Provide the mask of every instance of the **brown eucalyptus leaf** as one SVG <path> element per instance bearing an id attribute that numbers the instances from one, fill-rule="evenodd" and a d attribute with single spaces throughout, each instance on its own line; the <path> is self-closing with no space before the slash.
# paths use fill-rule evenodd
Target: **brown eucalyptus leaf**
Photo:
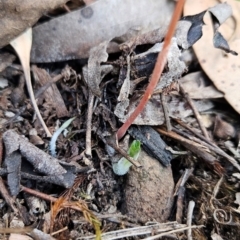
<path id="1" fill-rule="evenodd" d="M 7 45 L 10 41 L 16 37 L 28 28 L 34 25 L 41 16 L 45 13 L 58 7 L 59 7 L 67 2 L 67 0 L 33 0 L 35 1 L 29 0 L 5 0 L 0 2 L 0 47 Z"/>
<path id="2" fill-rule="evenodd" d="M 101 91 L 99 87 L 99 85 L 102 79 L 101 76 L 101 65 L 99 65 L 103 62 L 106 62 L 108 58 L 108 55 L 106 49 L 107 49 L 108 41 L 106 41 L 93 48 L 90 51 L 90 57 L 89 55 L 87 70 L 88 68 L 87 77 L 86 76 L 85 79 L 89 88 L 90 88 L 93 93 L 97 96 L 101 96 Z"/>
<path id="3" fill-rule="evenodd" d="M 21 34 L 10 42 L 10 43 L 17 53 L 20 60 L 21 64 L 22 65 L 25 78 L 28 91 L 32 104 L 37 115 L 39 120 L 41 123 L 48 137 L 52 136 L 45 123 L 41 115 L 34 96 L 31 80 L 30 69 L 30 54 L 32 43 L 32 28 L 29 28 Z"/>
<path id="4" fill-rule="evenodd" d="M 203 26 L 203 36 L 193 47 L 194 50 L 201 66 L 204 71 L 213 82 L 217 89 L 224 93 L 224 97 L 237 112 L 240 113 L 240 97 L 239 93 L 240 85 L 240 69 L 239 56 L 235 56 L 230 54 L 227 55 L 223 52 L 213 47 L 213 35 L 214 35 L 210 16 L 207 12 L 204 17 L 204 21 L 206 25 Z M 227 40 L 229 44 L 231 49 L 235 51 L 240 53 L 240 2 L 233 0 L 229 0 L 228 3 L 232 8 L 233 16 L 227 20 L 220 26 L 219 31 Z M 205 1 L 191 0 L 187 0 L 184 9 L 184 15 L 190 15 L 198 13 L 199 11 L 203 11 L 220 2 L 217 0 Z"/>
<path id="5" fill-rule="evenodd" d="M 188 16 L 184 16 L 179 22 L 176 31 L 176 37 L 178 41 L 178 45 L 185 49 L 189 48 L 191 46 L 202 37 L 202 27 L 204 24 L 203 18 L 207 10 L 200 13 Z M 208 11 L 210 14 L 214 31 L 213 42 L 214 47 L 221 49 L 228 53 L 230 53 L 234 55 L 238 55 L 238 53 L 230 49 L 227 40 L 223 36 L 218 30 L 222 23 L 224 23 L 232 14 L 232 9 L 230 5 L 226 3 L 220 3 L 208 9 Z"/>
<path id="6" fill-rule="evenodd" d="M 31 62 L 47 62 L 62 61 L 72 59 L 85 58 L 89 56 L 89 50 L 103 42 L 118 38 L 115 42 L 115 48 L 111 51 L 119 50 L 118 43 L 123 42 L 140 33 L 145 33 L 155 29 L 161 27 L 164 33 L 166 31 L 175 5 L 174 1 L 162 0 L 153 0 L 149 1 L 143 0 L 99 0 L 94 3 L 83 8 L 53 19 L 50 21 L 37 26 L 33 30 L 33 46 L 31 54 Z"/>
<path id="7" fill-rule="evenodd" d="M 153 95 L 143 110 L 135 120 L 133 124 L 142 125 L 150 125 L 154 126 L 163 124 L 165 120 L 165 117 L 162 109 L 162 105 L 161 100 L 159 95 Z M 185 100 L 179 97 L 167 95 L 166 100 L 168 107 L 169 112 L 169 116 L 176 118 L 183 119 L 193 114 L 192 110 Z M 131 101 L 127 114 L 124 109 L 119 109 L 114 112 L 121 122 L 125 122 L 129 118 L 130 114 L 134 111 L 138 104 L 140 100 Z M 212 102 L 207 100 L 194 100 L 194 103 L 199 112 L 205 111 L 210 109 L 214 106 Z"/>

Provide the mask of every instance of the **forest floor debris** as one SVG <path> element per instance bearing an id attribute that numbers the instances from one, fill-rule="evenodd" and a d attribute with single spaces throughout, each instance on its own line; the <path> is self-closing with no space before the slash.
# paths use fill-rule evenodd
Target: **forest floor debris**
<path id="1" fill-rule="evenodd" d="M 45 14 L 34 28 L 33 50 L 31 56 L 33 65 L 28 69 L 32 74 L 27 76 L 28 86 L 35 97 L 43 123 L 41 124 L 26 90 L 24 71 L 26 76 L 26 59 L 19 61 L 8 45 L 0 51 L 0 121 L 1 131 L 0 154 L 0 229 L 1 239 L 9 235 L 10 239 L 23 237 L 37 239 L 101 239 L 151 239 L 226 239 L 239 239 L 239 208 L 240 134 L 238 97 L 234 99 L 240 81 L 233 79 L 238 65 L 236 56 L 239 26 L 236 11 L 240 6 L 240 2 L 231 0 L 229 5 L 217 0 L 211 0 L 200 12 L 195 10 L 190 1 L 186 0 L 183 19 L 179 20 L 175 36 L 169 40 L 169 53 L 163 56 L 167 62 L 160 79 L 144 109 L 137 117 L 124 138 L 120 141 L 122 133 L 117 132 L 139 104 L 149 83 L 159 52 L 166 50 L 163 41 L 174 7 L 174 1 L 156 1 L 154 6 L 141 0 L 134 12 L 146 7 L 149 11 L 159 7 L 165 9 L 166 18 L 156 19 L 157 11 L 148 19 L 149 12 L 136 19 L 142 28 L 127 30 L 136 23 L 130 15 L 118 23 L 115 15 L 107 27 L 104 17 L 98 24 L 105 27 L 97 28 L 94 24 L 94 19 L 99 17 L 98 9 L 109 15 L 113 2 L 121 7 L 118 14 L 137 4 L 132 0 L 122 2 L 118 0 L 85 1 L 85 8 L 79 9 L 84 3 L 72 0 L 59 9 L 49 12 L 54 16 L 52 20 Z M 212 28 L 212 23 L 202 26 L 209 14 L 215 20 L 215 33 L 210 36 L 221 49 L 215 49 L 206 38 L 205 29 Z M 71 32 L 79 22 L 87 34 L 85 39 L 74 36 L 60 26 L 72 24 Z M 124 159 L 127 174 L 119 176 L 114 173 L 113 165 Z M 27 26 L 20 22 L 25 29 L 37 21 L 45 5 L 47 10 L 53 9 L 44 2 Z M 134 139 L 141 142 L 141 150 L 134 157 L 129 153 Z M 54 157 L 50 155 L 51 135 L 59 131 L 60 135 L 54 139 Z M 212 76 L 225 62 L 232 70 Z M 231 37 L 229 25 L 233 18 L 237 21 Z M 225 30 L 216 43 L 220 23 Z M 217 82 L 217 75 L 219 79 L 231 77 L 230 83 Z M 163 28 L 156 28 L 156 22 L 164 21 Z M 85 43 L 78 49 L 76 39 Z M 0 34 L 5 42 L 14 42 L 13 37 L 7 40 Z M 63 4 L 67 1 L 54 1 L 55 5 Z M 65 38 L 58 39 L 59 34 L 64 34 Z M 65 128 L 63 123 L 72 121 Z M 44 41 L 54 35 L 52 41 Z M 231 20 L 225 25 L 226 18 Z M 64 46 L 60 52 L 58 46 Z"/>

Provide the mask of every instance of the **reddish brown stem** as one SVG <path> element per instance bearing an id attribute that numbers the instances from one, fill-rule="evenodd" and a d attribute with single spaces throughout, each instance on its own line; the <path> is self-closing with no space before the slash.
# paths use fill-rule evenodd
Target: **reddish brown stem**
<path id="1" fill-rule="evenodd" d="M 46 200 L 46 201 L 55 202 L 59 199 L 57 198 L 55 198 L 51 196 L 41 192 L 25 187 L 21 185 L 21 190 L 28 193 L 33 195 L 39 198 Z"/>
<path id="2" fill-rule="evenodd" d="M 155 65 L 150 82 L 140 102 L 134 111 L 122 126 L 118 129 L 117 134 L 117 139 L 120 140 L 125 134 L 127 130 L 144 108 L 149 99 L 150 99 L 153 92 L 159 80 L 165 65 L 166 64 L 167 54 L 170 46 L 171 40 L 174 34 L 176 26 L 181 14 L 183 8 L 184 2 L 184 0 L 178 0 L 176 7 L 174 11 L 173 16 L 170 23 L 168 31 L 166 35 L 162 51 L 159 53 L 156 64 Z"/>

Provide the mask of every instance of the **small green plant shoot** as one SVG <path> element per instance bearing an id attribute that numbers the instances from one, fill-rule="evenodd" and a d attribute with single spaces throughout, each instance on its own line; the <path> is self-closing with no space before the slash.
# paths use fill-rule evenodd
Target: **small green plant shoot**
<path id="1" fill-rule="evenodd" d="M 124 175 L 128 172 L 130 167 L 131 167 L 132 163 L 127 160 L 126 158 L 122 157 L 117 163 L 113 163 L 113 165 L 112 165 L 114 173 L 118 175 Z M 138 158 L 141 150 L 141 144 L 139 140 L 134 140 L 130 146 L 130 147 L 128 151 L 129 156 L 133 158 L 135 161 Z"/>

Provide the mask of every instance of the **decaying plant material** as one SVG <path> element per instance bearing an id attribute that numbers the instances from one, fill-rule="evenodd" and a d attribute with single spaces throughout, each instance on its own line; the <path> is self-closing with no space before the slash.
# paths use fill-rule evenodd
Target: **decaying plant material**
<path id="1" fill-rule="evenodd" d="M 34 28 L 33 33 L 33 46 L 31 56 L 31 62 L 46 62 L 61 61 L 79 58 L 85 58 L 89 56 L 89 52 L 91 48 L 105 41 L 109 41 L 115 38 L 124 36 L 123 41 L 139 33 L 149 32 L 149 31 L 161 26 L 162 30 L 162 37 L 163 37 L 167 28 L 174 6 L 173 2 L 165 0 L 163 1 L 152 1 L 150 5 L 145 0 L 141 0 L 138 4 L 133 0 L 128 0 L 123 2 L 119 0 L 100 0 L 102 1 L 97 1 L 93 4 L 77 11 L 72 12 L 64 16 L 60 17 Z M 117 44 L 113 44 L 112 46 L 111 52 L 118 50 Z M 165 9 L 159 18 L 158 12 L 163 10 Z M 138 13 L 142 11 L 142 15 Z M 109 28 L 106 30 L 106 25 Z M 119 40 L 115 39 L 117 43 Z"/>
<path id="2" fill-rule="evenodd" d="M 30 60 L 37 65 L 29 65 L 30 44 L 27 51 L 18 46 L 19 42 L 9 39 L 19 55 L 22 67 L 9 47 L 1 49 L 0 58 L 4 62 L 0 64 L 0 124 L 2 131 L 0 146 L 0 190 L 2 198 L 0 202 L 0 234 L 10 234 L 10 238 L 30 236 L 35 239 L 158 239 L 162 237 L 181 239 L 239 239 L 239 215 L 240 127 L 237 113 L 231 110 L 224 98 L 238 111 L 238 109 L 228 97 L 230 93 L 222 90 L 209 73 L 208 57 L 200 58 L 198 43 L 205 35 L 205 23 L 214 30 L 210 37 L 214 44 L 206 42 L 200 51 L 205 52 L 208 48 L 217 55 L 220 60 L 229 61 L 237 66 L 237 47 L 232 43 L 238 38 L 236 22 L 233 36 L 229 38 L 229 32 L 224 32 L 220 28 L 229 29 L 229 19 L 233 11 L 233 19 L 238 19 L 235 9 L 226 3 L 212 4 L 215 0 L 209 0 L 210 6 L 191 12 L 192 2 L 186 1 L 184 16 L 179 20 L 184 1 L 138 1 L 128 0 L 123 2 L 118 0 L 78 1 L 72 0 L 57 11 L 45 14 L 33 28 L 33 45 Z M 214 22 L 207 23 L 208 14 Z M 38 12 L 46 6 L 44 0 Z M 84 2 L 86 7 L 77 8 Z M 239 3 L 232 4 L 238 9 Z M 34 23 L 30 19 L 29 26 Z"/>
<path id="3" fill-rule="evenodd" d="M 58 184 L 62 185 L 66 187 L 70 187 L 74 182 L 75 176 L 73 173 L 73 170 L 70 165 L 69 167 L 65 164 L 61 165 L 56 158 L 52 157 L 48 154 L 28 142 L 28 140 L 11 130 L 7 130 L 3 135 L 3 141 L 5 146 L 6 152 L 6 164 L 8 172 L 8 183 L 11 187 L 10 188 L 13 195 L 17 195 L 20 189 L 19 185 L 20 181 L 19 178 L 20 173 L 21 157 L 24 157 L 27 161 L 31 163 L 35 170 L 36 170 L 40 173 L 50 176 L 49 181 Z M 10 165 L 9 161 L 10 162 L 15 163 Z M 14 190 L 17 188 L 19 190 Z"/>
<path id="4" fill-rule="evenodd" d="M 239 96 L 238 91 L 240 87 L 240 84 L 237 76 L 239 76 L 239 70 L 236 58 L 234 55 L 230 54 L 226 57 L 223 52 L 217 51 L 212 47 L 212 43 L 213 29 L 211 25 L 212 19 L 210 15 L 206 15 L 204 19 L 205 25 L 203 29 L 203 35 L 197 44 L 193 46 L 195 52 L 201 66 L 203 70 L 211 80 L 219 91 L 221 91 L 226 99 L 233 108 L 239 113 L 240 111 Z M 220 28 L 220 32 L 226 34 L 222 36 L 224 36 L 230 46 L 231 49 L 238 53 L 240 52 L 239 38 L 240 18 L 238 13 L 240 8 L 239 1 L 231 0 L 227 2 L 231 7 L 232 15 L 227 21 L 222 24 Z M 207 9 L 212 7 L 220 2 L 223 2 L 223 6 L 225 5 L 224 1 L 219 1 L 217 0 L 200 2 L 196 0 L 196 1 L 187 0 L 184 11 L 184 15 L 191 15 Z M 227 8 L 223 7 L 221 15 L 222 15 L 220 19 L 217 19 L 218 15 L 214 16 L 216 17 L 215 22 L 217 27 L 222 23 L 222 19 L 226 19 L 227 16 L 229 16 L 229 10 L 227 6 Z"/>
<path id="5" fill-rule="evenodd" d="M 32 29 L 28 28 L 26 31 L 21 34 L 16 38 L 10 42 L 10 43 L 17 53 L 19 57 L 21 64 L 23 68 L 24 76 L 26 80 L 26 84 L 28 89 L 28 92 L 34 108 L 39 119 L 48 137 L 52 136 L 46 125 L 41 115 L 36 102 L 33 92 L 31 80 L 30 69 L 30 52 L 32 44 Z"/>
<path id="6" fill-rule="evenodd" d="M 12 1 L 1 1 L 0 6 L 1 23 L 0 32 L 0 47 L 4 46 L 10 42 L 13 39 L 37 22 L 37 21 L 44 13 L 52 10 L 56 8 L 64 5 L 68 0 L 54 0 L 49 2 L 48 0 L 38 0 L 33 3 L 31 0 L 23 0 L 20 5 L 18 0 Z"/>

